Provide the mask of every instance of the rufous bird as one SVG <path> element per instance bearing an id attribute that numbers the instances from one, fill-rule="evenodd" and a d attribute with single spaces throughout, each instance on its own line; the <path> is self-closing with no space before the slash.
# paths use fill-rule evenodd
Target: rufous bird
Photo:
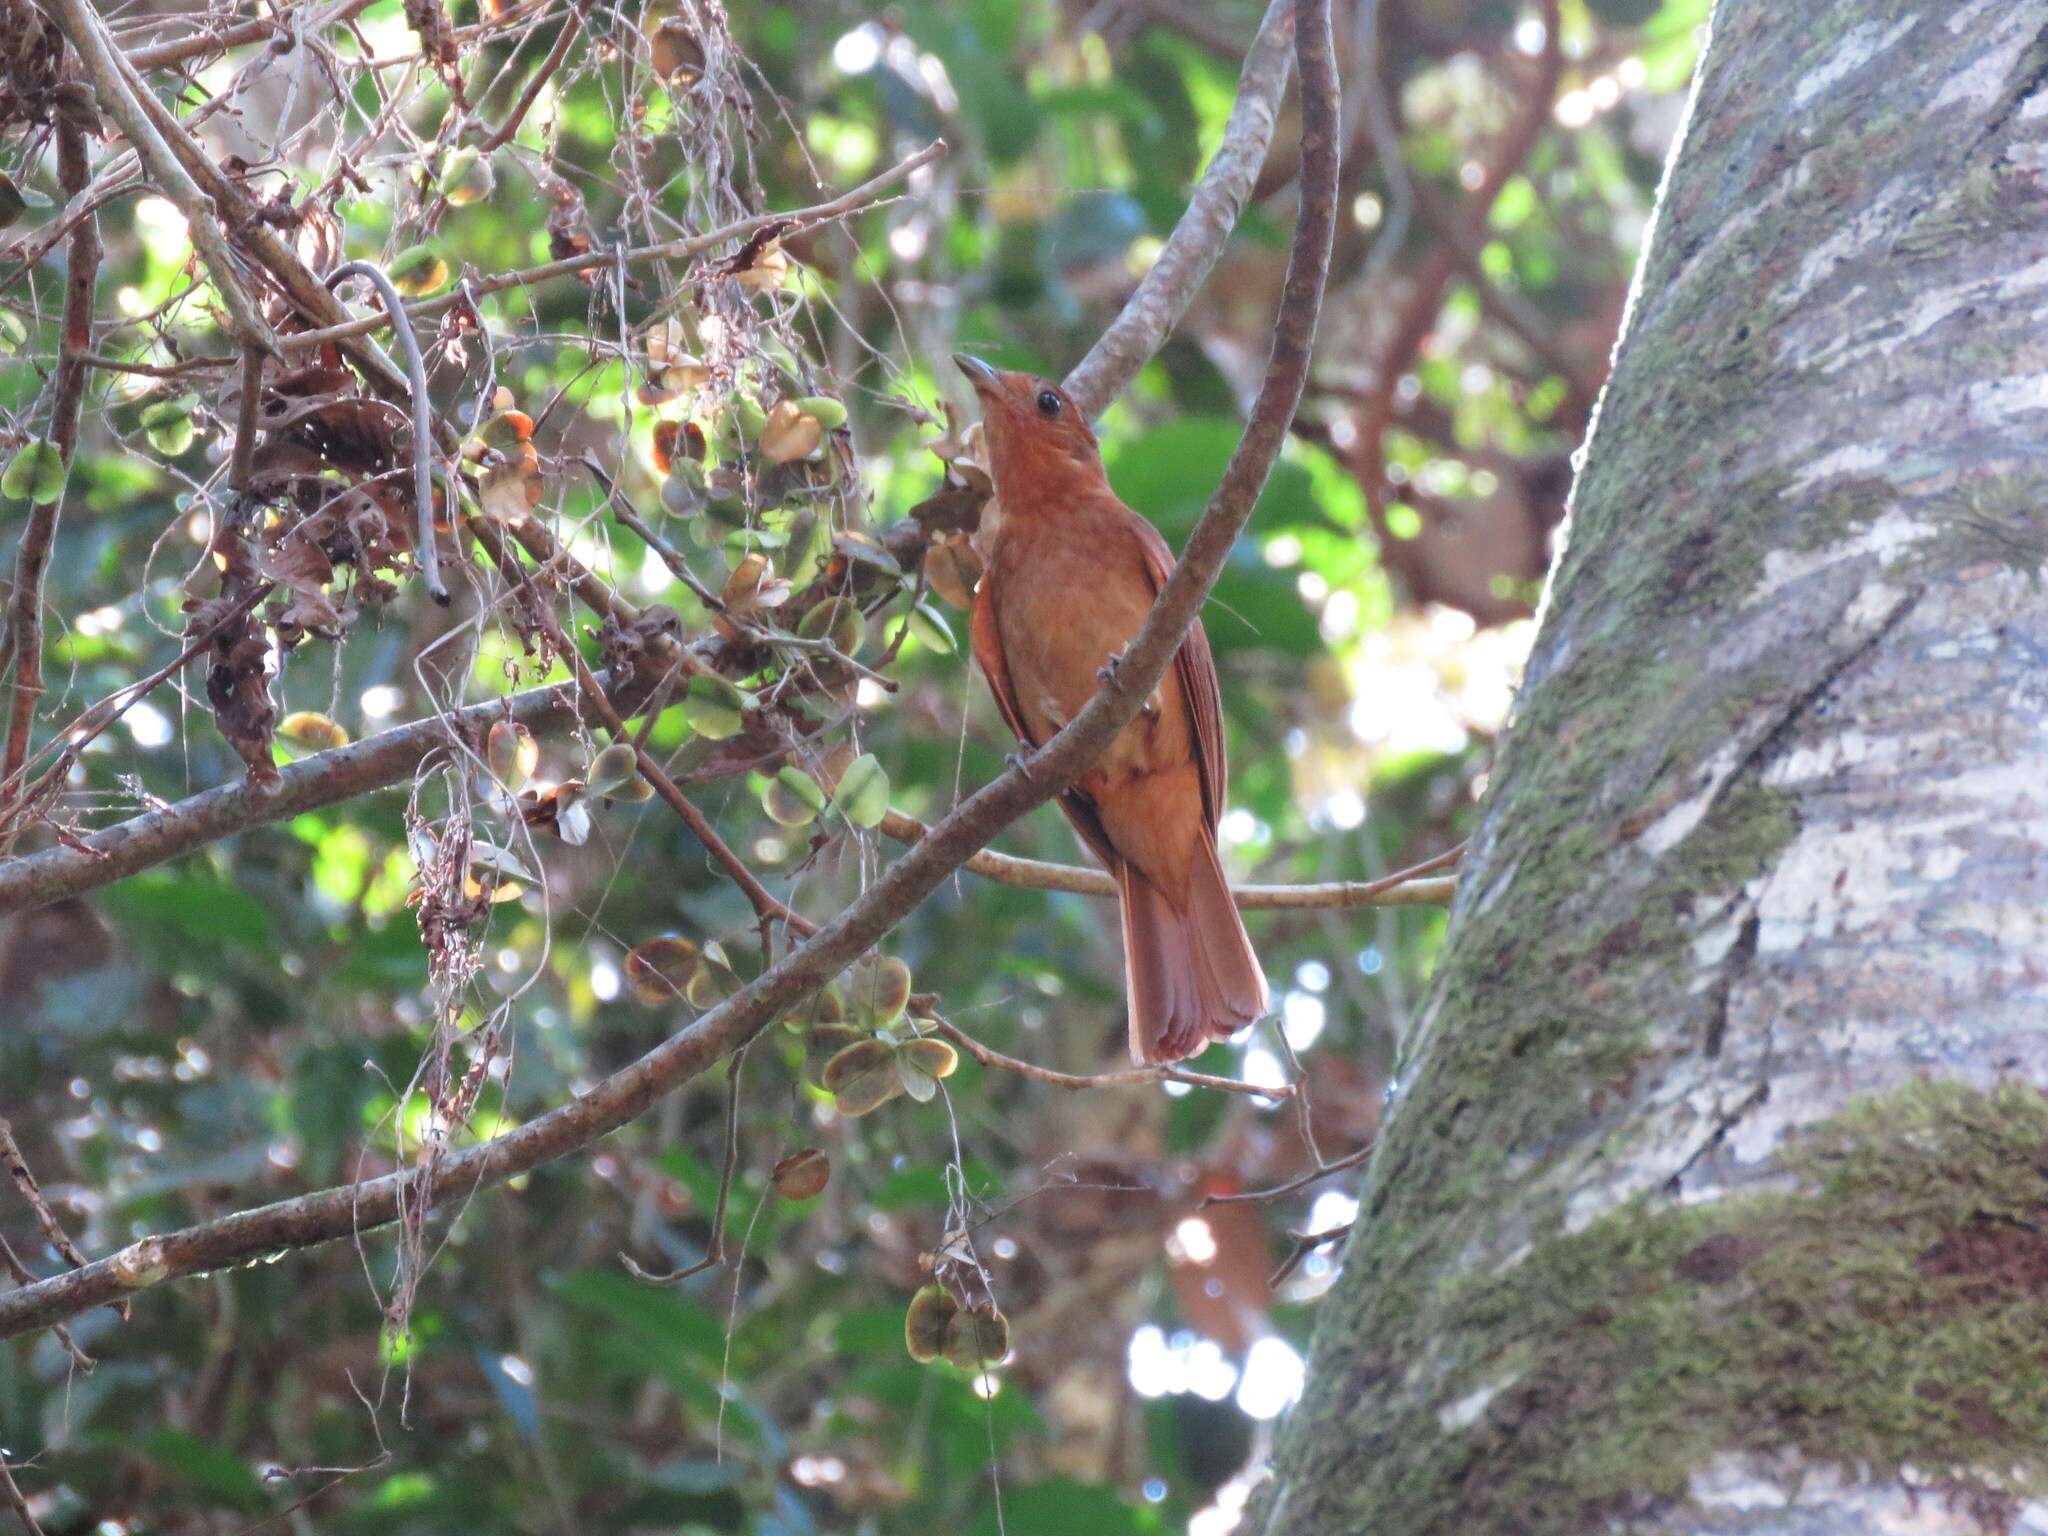
<path id="1" fill-rule="evenodd" d="M 973 610 L 972 647 L 1006 723 L 1027 746 L 1041 746 L 1084 707 L 1140 628 L 1176 563 L 1161 534 L 1113 493 L 1086 416 L 1057 385 L 955 353 L 981 404 L 995 495 L 981 526 L 984 569 Z M 1132 1054 L 1139 1063 L 1178 1062 L 1259 1019 L 1270 1007 L 1269 989 L 1235 905 L 1219 856 L 1216 833 L 1228 790 L 1220 692 L 1210 645 L 1197 619 L 1159 686 L 1100 758 L 1059 797 L 1080 838 L 1116 879 L 1120 891 Z"/>

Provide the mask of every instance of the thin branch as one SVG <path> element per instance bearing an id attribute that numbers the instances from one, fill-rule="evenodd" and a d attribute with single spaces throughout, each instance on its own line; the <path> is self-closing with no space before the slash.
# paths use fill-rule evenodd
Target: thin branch
<path id="1" fill-rule="evenodd" d="M 275 342 L 249 294 L 219 222 L 217 205 L 200 187 L 154 121 L 150 108 L 157 105 L 145 86 L 139 96 L 119 55 L 113 50 L 100 21 L 84 0 L 44 0 L 46 10 L 73 47 L 102 107 L 122 129 L 157 190 L 185 216 L 192 239 L 227 310 L 228 328 L 238 342 L 274 351 Z M 184 131 L 172 122 L 172 132 L 182 138 Z"/>
<path id="2" fill-rule="evenodd" d="M 1232 1194 L 1211 1194 L 1202 1201 L 1202 1208 L 1218 1205 L 1265 1202 L 1298 1191 L 1329 1176 L 1361 1165 L 1370 1159 L 1377 1145 L 1375 1140 L 1345 1155 L 1319 1164 L 1307 1173 L 1268 1189 Z"/>
<path id="3" fill-rule="evenodd" d="M 637 1279 L 653 1285 L 672 1286 L 724 1263 L 724 1238 L 731 1190 L 739 1156 L 739 1133 L 742 1072 L 748 1052 L 747 1046 L 734 1052 L 728 1074 L 725 1114 L 725 1143 L 720 1183 L 704 1257 L 695 1263 L 665 1272 L 649 1272 L 622 1251 L 619 1256 L 622 1265 Z"/>
<path id="4" fill-rule="evenodd" d="M 1067 393 L 1089 416 L 1096 416 L 1116 398 L 1175 329 L 1230 238 L 1266 158 L 1289 73 L 1291 0 L 1272 0 L 1242 67 L 1237 96 L 1220 142 L 1186 208 L 1157 257 L 1117 317 L 1063 381 Z"/>
<path id="5" fill-rule="evenodd" d="M 14 1512 L 28 1536 L 46 1536 L 43 1527 L 38 1523 L 25 1498 L 12 1476 L 12 1465 L 4 1459 L 4 1454 L 0 1454 L 0 1496 Z"/>
<path id="6" fill-rule="evenodd" d="M 204 31 L 192 36 L 125 51 L 130 66 L 141 72 L 165 67 L 207 54 L 219 53 L 250 42 L 261 41 L 291 27 L 307 7 L 307 0 L 280 7 L 269 16 L 255 18 L 217 32 Z M 352 0 L 328 19 L 331 24 L 342 24 L 369 8 L 376 0 Z M 165 21 L 184 18 L 163 17 Z"/>
<path id="7" fill-rule="evenodd" d="M 4 745 L 0 753 L 0 853 L 12 845 L 6 828 L 24 776 L 36 709 L 44 692 L 42 657 L 44 583 L 63 500 L 61 495 L 33 504 L 17 558 L 7 623 L 14 670 Z M 80 359 L 91 348 L 94 297 L 102 251 L 96 215 L 87 213 L 71 234 L 61 342 L 49 438 L 68 472 L 75 457 L 88 370 Z M 60 115 L 56 132 L 60 185 L 73 196 L 87 184 L 90 174 L 84 133 L 74 122 Z"/>
<path id="8" fill-rule="evenodd" d="M 778 919 L 804 934 L 815 932 L 815 925 L 770 893 L 744 861 L 737 856 L 651 754 L 636 744 L 634 735 L 575 646 L 565 636 L 544 604 L 535 609 L 543 630 L 559 654 L 570 663 L 579 686 L 580 700 L 617 742 L 633 748 L 638 772 L 745 894 L 758 919 Z"/>
<path id="9" fill-rule="evenodd" d="M 1007 824 L 1052 797 L 1098 756 L 1137 713 L 1191 627 L 1276 460 L 1305 383 L 1335 220 L 1337 103 L 1326 0 L 1297 0 L 1296 57 L 1302 81 L 1303 194 L 1267 375 L 1222 483 L 1116 673 L 1048 744 L 970 797 L 815 935 L 730 998 L 575 1099 L 485 1143 L 439 1159 L 431 1170 L 413 1169 L 272 1204 L 141 1241 L 94 1265 L 0 1296 L 0 1337 L 10 1337 L 172 1278 L 339 1238 L 448 1204 L 575 1151 L 621 1127 L 755 1035 L 868 950 Z"/>
<path id="10" fill-rule="evenodd" d="M 415 557 L 425 588 L 435 603 L 445 607 L 452 601 L 441 574 L 435 530 L 432 486 L 434 442 L 431 407 L 423 354 L 401 296 L 381 268 L 368 261 L 354 260 L 337 267 L 325 280 L 330 291 L 351 278 L 363 278 L 376 290 L 406 360 L 414 433 L 415 487 L 417 528 Z"/>
<path id="11" fill-rule="evenodd" d="M 554 43 L 500 127 L 485 138 L 479 146 L 479 153 L 488 154 L 503 146 L 514 137 L 543 90 L 561 66 L 577 38 L 581 35 L 588 0 L 584 0 L 565 17 Z"/>
<path id="12" fill-rule="evenodd" d="M 239 408 L 231 461 L 229 485 L 238 496 L 247 494 L 252 473 L 261 403 L 265 355 L 261 347 L 244 347 L 241 363 Z"/>
<path id="13" fill-rule="evenodd" d="M 19 1285 L 34 1284 L 36 1277 L 27 1267 L 4 1236 L 0 1236 L 0 1268 Z M 90 1373 L 96 1364 L 77 1344 L 69 1329 L 58 1323 L 52 1330 L 76 1369 Z"/>
<path id="14" fill-rule="evenodd" d="M 940 1016 L 921 1013 L 919 1017 L 982 1066 L 1015 1074 L 1031 1081 L 1074 1091 L 1112 1087 L 1149 1086 L 1167 1082 L 1275 1101 L 1293 1097 L 1296 1090 L 1291 1085 L 1275 1088 L 1169 1066 L 1136 1067 L 1086 1075 L 1072 1074 L 1041 1067 L 1001 1053 L 986 1045 Z"/>
<path id="15" fill-rule="evenodd" d="M 8 1175 L 31 1210 L 50 1247 L 75 1268 L 83 1268 L 89 1261 L 70 1239 L 32 1174 L 13 1134 L 11 1124 L 4 1118 L 0 1118 L 0 1164 L 4 1164 Z"/>
<path id="16" fill-rule="evenodd" d="M 125 715 L 129 709 L 164 683 L 230 627 L 237 623 L 273 592 L 275 583 L 265 580 L 238 601 L 217 622 L 187 639 L 177 657 L 143 678 L 121 688 L 79 714 L 29 761 L 31 768 L 53 749 L 57 751 L 56 761 L 22 792 L 13 808 L 0 818 L 0 843 L 18 829 L 19 818 L 31 816 L 60 787 L 85 748 Z"/>
<path id="17" fill-rule="evenodd" d="M 945 140 L 937 140 L 869 181 L 829 202 L 790 212 L 752 215 L 707 233 L 625 251 L 597 250 L 519 270 L 482 276 L 469 285 L 470 294 L 480 296 L 611 266 L 622 259 L 629 265 L 693 260 L 774 225 L 786 225 L 785 238 L 856 212 L 878 200 L 887 189 L 948 152 Z M 302 351 L 357 338 L 386 325 L 389 319 L 379 316 L 350 321 L 280 339 L 288 351 Z M 468 301 L 464 292 L 456 291 L 410 304 L 406 310 L 415 322 L 434 317 Z"/>
<path id="18" fill-rule="evenodd" d="M 1455 863 L 1463 852 L 1463 844 L 1414 866 L 1369 882 L 1333 882 L 1293 885 L 1241 885 L 1232 887 L 1239 910 L 1340 909 L 1363 907 L 1448 904 L 1454 894 L 1455 880 L 1421 878 Z M 961 867 L 996 882 L 1017 887 L 1109 898 L 1119 895 L 1114 879 L 1102 870 L 1011 856 L 985 849 L 970 857 Z M 892 808 L 879 824 L 879 830 L 899 842 L 913 844 L 929 833 L 924 823 Z"/>

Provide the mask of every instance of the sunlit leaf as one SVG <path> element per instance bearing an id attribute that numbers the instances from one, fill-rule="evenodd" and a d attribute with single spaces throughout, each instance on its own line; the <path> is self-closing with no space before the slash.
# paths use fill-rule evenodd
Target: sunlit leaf
<path id="1" fill-rule="evenodd" d="M 709 673 L 699 673 L 691 678 L 682 709 L 692 728 L 699 734 L 711 740 L 723 740 L 736 734 L 744 727 L 746 695 L 726 678 Z"/>
<path id="2" fill-rule="evenodd" d="M 502 718 L 493 724 L 486 737 L 486 762 L 495 780 L 506 789 L 515 793 L 525 785 L 539 765 L 539 744 L 525 724 Z"/>
<path id="3" fill-rule="evenodd" d="M 865 830 L 878 826 L 889 810 L 890 783 L 888 775 L 874 755 L 870 753 L 855 758 L 841 773 L 833 797 L 833 802 L 850 823 Z"/>
<path id="4" fill-rule="evenodd" d="M 41 504 L 54 502 L 62 496 L 68 472 L 64 457 L 53 442 L 44 439 L 32 441 L 22 447 L 0 475 L 0 492 L 11 498 Z"/>
<path id="5" fill-rule="evenodd" d="M 644 941 L 627 953 L 625 968 L 627 977 L 637 999 L 648 1006 L 670 1005 L 684 1000 L 689 983 L 702 965 L 702 949 L 689 940 L 673 934 Z"/>

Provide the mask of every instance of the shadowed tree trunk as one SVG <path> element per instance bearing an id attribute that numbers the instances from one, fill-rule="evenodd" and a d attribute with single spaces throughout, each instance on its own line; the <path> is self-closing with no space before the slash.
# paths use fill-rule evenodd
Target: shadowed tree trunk
<path id="1" fill-rule="evenodd" d="M 1495 775 L 1432 997 L 1414 1033 L 1340 1284 L 1323 1306 L 1309 1382 L 1244 1531 L 1310 1536 L 1591 1531 L 1809 1533 L 2048 1530 L 2048 1404 L 2048 510 L 2048 0 L 1723 0 L 1587 460 L 1517 716 Z"/>

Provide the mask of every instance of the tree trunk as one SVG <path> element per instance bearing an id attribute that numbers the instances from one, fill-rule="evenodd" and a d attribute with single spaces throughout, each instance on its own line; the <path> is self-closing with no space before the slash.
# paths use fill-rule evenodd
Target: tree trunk
<path id="1" fill-rule="evenodd" d="M 1586 462 L 1518 713 L 1494 777 L 1430 1003 L 1419 1020 L 1340 1283 L 1324 1304 L 1305 1396 L 1243 1531 L 1306 1536 L 1589 1531 L 1834 1533 L 2046 1530 L 2048 1417 L 2048 754 L 2048 0 L 1723 0 Z"/>

